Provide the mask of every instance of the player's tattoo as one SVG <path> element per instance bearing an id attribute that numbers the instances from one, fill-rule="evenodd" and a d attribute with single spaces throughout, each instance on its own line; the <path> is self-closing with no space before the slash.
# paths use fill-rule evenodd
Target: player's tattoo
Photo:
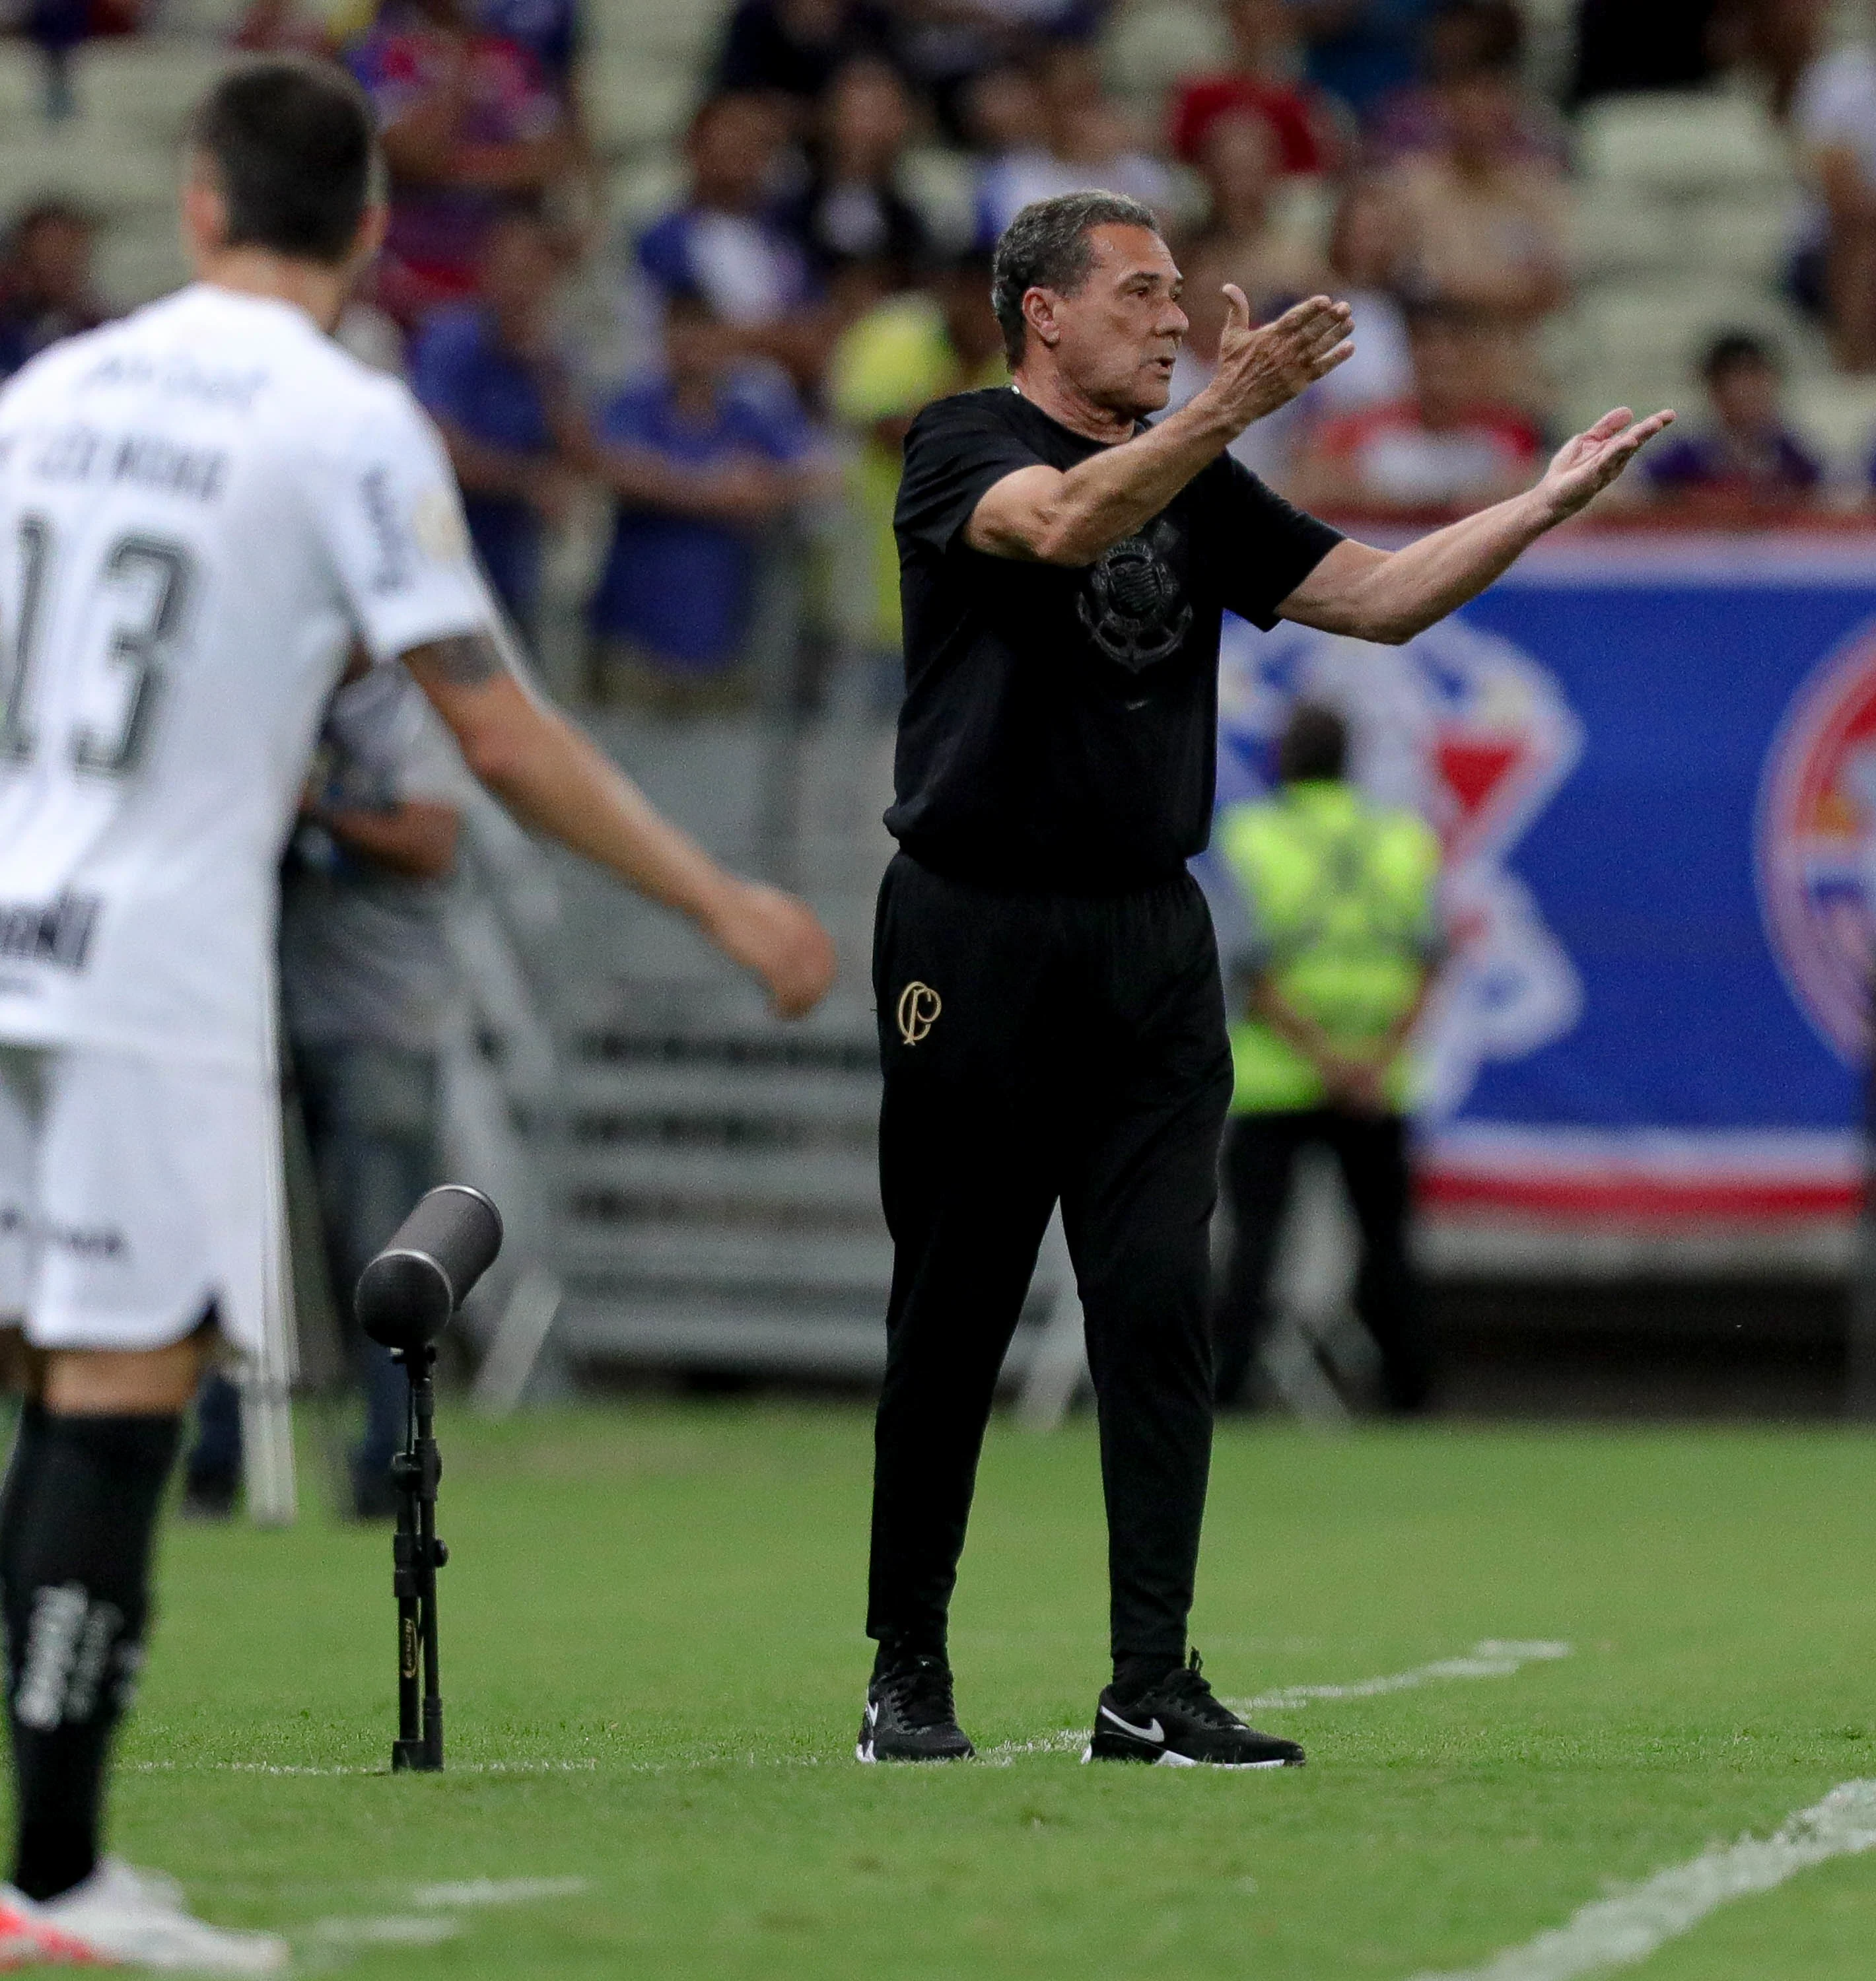
<path id="1" fill-rule="evenodd" d="M 428 644 L 409 657 L 449 685 L 463 688 L 482 686 L 507 671 L 500 648 L 488 633 L 479 631 L 448 637 Z"/>

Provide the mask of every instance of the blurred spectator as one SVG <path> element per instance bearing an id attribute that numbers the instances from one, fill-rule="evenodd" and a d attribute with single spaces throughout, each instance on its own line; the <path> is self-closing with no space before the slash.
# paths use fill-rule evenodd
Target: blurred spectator
<path id="1" fill-rule="evenodd" d="M 1876 49 L 1865 41 L 1841 46 L 1811 65 L 1799 85 L 1791 120 L 1811 191 L 1801 219 L 1792 274 L 1793 290 L 1801 302 L 1824 320 L 1838 365 L 1859 372 L 1876 368 Z"/>
<path id="2" fill-rule="evenodd" d="M 1041 122 L 1034 138 L 987 163 L 980 171 L 978 193 L 978 244 L 992 245 L 1022 206 L 1080 188 L 1099 188 L 1137 198 L 1163 215 L 1171 214 L 1175 185 L 1165 165 L 1131 142 L 1122 111 L 1105 92 L 1096 56 L 1086 47 L 1063 44 L 1045 55 L 1035 74 Z"/>
<path id="3" fill-rule="evenodd" d="M 849 503 L 867 537 L 871 581 L 867 644 L 880 674 L 895 674 L 900 661 L 901 626 L 898 554 L 892 526 L 905 435 L 918 411 L 936 398 L 1006 381 L 1002 336 L 989 301 L 990 268 L 988 256 L 973 252 L 939 272 L 926 291 L 890 298 L 851 326 L 835 348 L 829 368 L 828 398 L 832 412 L 859 440 L 849 479 Z"/>
<path id="4" fill-rule="evenodd" d="M 1421 75 L 1414 82 L 1389 95 L 1377 106 L 1369 149 L 1377 158 L 1416 151 L 1442 151 L 1451 142 L 1447 92 L 1455 81 L 1483 74 L 1498 77 L 1516 105 L 1504 137 L 1507 151 L 1542 159 L 1560 168 L 1568 155 L 1564 132 L 1554 109 L 1521 81 L 1524 55 L 1524 21 L 1514 0 L 1442 0 L 1426 22 Z"/>
<path id="5" fill-rule="evenodd" d="M 392 376 L 402 378 L 407 375 L 407 351 L 403 333 L 395 321 L 376 306 L 355 296 L 346 305 L 333 332 L 335 341 L 361 363 Z"/>
<path id="6" fill-rule="evenodd" d="M 1649 0 L 1638 6 L 1634 0 L 1578 0 L 1576 66 L 1570 94 L 1578 104 L 1606 95 L 1693 88 L 1708 79 L 1715 66 L 1713 32 L 1716 15 L 1724 12 L 1724 0 Z"/>
<path id="7" fill-rule="evenodd" d="M 333 53 L 335 42 L 332 22 L 324 11 L 310 0 L 252 0 L 231 35 L 231 45 L 242 52 L 252 54 L 297 53 L 325 57 Z"/>
<path id="8" fill-rule="evenodd" d="M 1387 180 L 1371 177 L 1351 181 L 1342 193 L 1331 225 L 1329 240 L 1330 290 L 1353 309 L 1355 328 L 1353 356 L 1306 392 L 1301 402 L 1316 419 L 1404 399 L 1412 388 L 1407 327 L 1400 298 L 1418 257 L 1411 225 L 1396 188 Z"/>
<path id="9" fill-rule="evenodd" d="M 868 58 L 851 62 L 835 77 L 818 108 L 809 182 L 784 211 L 781 221 L 801 242 L 820 280 L 840 288 L 855 278 L 871 281 L 880 290 L 904 288 L 926 254 L 929 238 L 925 221 L 900 188 L 898 175 L 912 125 L 913 108 L 897 72 L 882 61 Z M 875 298 L 866 295 L 855 299 L 861 307 Z"/>
<path id="10" fill-rule="evenodd" d="M 1773 117 L 1783 123 L 1791 118 L 1801 81 L 1822 55 L 1828 38 L 1833 12 L 1832 0 L 1732 0 L 1730 6 L 1721 9 L 1714 37 L 1721 61 L 1754 73 L 1763 85 Z"/>
<path id="11" fill-rule="evenodd" d="M 684 202 L 645 230 L 636 241 L 635 262 L 656 313 L 671 297 L 701 296 L 721 322 L 738 331 L 744 351 L 775 358 L 805 385 L 817 378 L 825 357 L 829 331 L 805 248 L 778 221 L 773 211 L 775 186 L 787 136 L 786 121 L 767 98 L 745 94 L 711 98 L 695 112 L 684 145 L 691 180 Z"/>
<path id="12" fill-rule="evenodd" d="M 1289 0 L 1291 13 L 1308 49 L 1308 73 L 1311 81 L 1342 101 L 1363 121 L 1385 96 L 1411 82 L 1417 72 L 1421 28 L 1434 0 Z"/>
<path id="13" fill-rule="evenodd" d="M 401 666 L 376 667 L 337 692 L 325 715 L 298 821 L 282 870 L 279 971 L 285 1024 L 312 1164 L 331 1283 L 348 1317 L 348 1290 L 418 1197 L 439 1180 L 438 1064 L 441 1024 L 458 986 L 443 921 L 465 773 L 441 725 Z M 388 1517 L 396 1510 L 389 1470 L 403 1430 L 405 1385 L 389 1353 L 350 1329 L 349 1348 L 366 1401 L 365 1435 L 350 1457 L 352 1511 L 362 1519 Z M 241 1465 L 240 1419 L 232 1387 L 218 1374 L 207 1380 L 199 1400 L 199 1434 L 186 1467 L 188 1503 L 198 1514 L 225 1514 L 232 1509 Z"/>
<path id="14" fill-rule="evenodd" d="M 465 514 L 477 551 L 505 608 L 525 631 L 533 631 L 537 611 L 543 525 L 561 520 L 585 453 L 585 436 L 560 355 L 555 348 L 556 292 L 561 271 L 561 248 L 539 218 L 518 211 L 499 218 L 486 238 L 479 301 L 437 311 L 422 330 L 412 351 L 412 385 L 442 429 L 464 493 Z"/>
<path id="15" fill-rule="evenodd" d="M 1266 321 L 1292 301 L 1319 291 L 1327 280 L 1327 268 L 1314 239 L 1280 225 L 1275 208 L 1277 144 L 1271 125 L 1255 114 L 1235 113 L 1213 118 L 1201 143 L 1198 160 L 1210 199 L 1207 225 L 1191 244 L 1191 253 L 1205 261 L 1211 283 L 1233 281 L 1245 291 L 1255 320 Z"/>
<path id="16" fill-rule="evenodd" d="M 1541 318 L 1568 300 L 1568 196 L 1558 173 L 1542 161 L 1518 154 L 1517 138 L 1520 94 L 1515 79 L 1498 72 L 1478 72 L 1450 80 L 1443 88 L 1445 142 L 1440 150 L 1411 155 L 1395 168 L 1395 178 L 1416 245 L 1418 291 L 1463 306 L 1494 330 L 1491 348 L 1480 354 L 1488 368 L 1488 392 L 1532 410 L 1541 408 L 1546 394 L 1534 336 Z"/>
<path id="17" fill-rule="evenodd" d="M 603 409 L 596 424 L 601 473 L 618 504 L 610 551 L 589 608 L 595 688 L 676 714 L 733 705 L 748 692 L 743 663 L 757 571 L 758 538 L 822 478 L 811 429 L 794 395 L 778 377 L 737 370 L 738 341 L 704 297 L 679 291 L 665 304 L 663 375 L 625 389 Z"/>
<path id="18" fill-rule="evenodd" d="M 1355 325 L 1353 356 L 1287 407 L 1251 424 L 1229 448 L 1234 457 L 1281 491 L 1288 492 L 1309 434 L 1327 421 L 1410 398 L 1413 386 L 1406 324 L 1400 297 L 1404 271 L 1413 265 L 1413 241 L 1397 190 L 1385 178 L 1368 176 L 1348 182 L 1331 224 L 1328 269 L 1315 271 L 1299 294 L 1323 286 L 1352 307 Z M 1181 301 L 1191 324 L 1171 382 L 1171 404 L 1182 405 L 1211 379 L 1225 315 L 1221 285 L 1239 278 L 1201 237 L 1181 257 L 1187 281 Z M 1272 297 L 1262 308 L 1266 316 L 1280 298 Z"/>
<path id="19" fill-rule="evenodd" d="M 93 32 L 92 0 L 28 0 L 18 20 L 22 33 L 38 49 L 42 68 L 44 114 L 48 122 L 61 122 L 75 115 L 77 106 L 72 75 L 73 56 Z"/>
<path id="20" fill-rule="evenodd" d="M 890 38 L 887 12 L 867 0 L 739 0 L 728 22 L 711 78 L 712 93 L 770 92 L 785 101 L 805 129 L 816 105 L 837 73 L 856 56 L 884 54 Z"/>
<path id="21" fill-rule="evenodd" d="M 1220 338 L 1228 314 L 1222 285 L 1228 281 L 1241 281 L 1228 258 L 1220 258 L 1214 245 L 1201 241 L 1181 258 L 1185 285 L 1180 301 L 1189 321 L 1170 382 L 1169 408 L 1181 408 L 1208 384 L 1215 374 Z M 1284 489 L 1289 481 L 1300 439 L 1311 415 L 1302 398 L 1298 398 L 1250 424 L 1228 447 L 1231 455 L 1271 485 Z M 1268 315 L 1268 307 L 1254 308 L 1257 315 Z"/>
<path id="22" fill-rule="evenodd" d="M 1330 420 L 1311 435 L 1290 490 L 1294 499 L 1311 508 L 1347 514 L 1415 515 L 1474 510 L 1529 485 L 1540 464 L 1538 431 L 1520 411 L 1481 398 L 1482 333 L 1474 318 L 1448 305 L 1421 305 L 1408 317 L 1413 390 L 1401 401 Z"/>
<path id="23" fill-rule="evenodd" d="M 1291 9 L 1281 0 L 1228 0 L 1225 11 L 1234 45 L 1235 62 L 1231 68 L 1184 82 L 1175 97 L 1168 125 L 1173 154 L 1188 164 L 1196 164 L 1211 125 L 1220 116 L 1234 113 L 1262 117 L 1270 125 L 1275 141 L 1275 168 L 1281 173 L 1316 174 L 1331 169 L 1339 161 L 1344 141 L 1331 102 L 1300 76 L 1301 55 Z"/>
<path id="24" fill-rule="evenodd" d="M 0 263 L 0 379 L 9 375 L 40 351 L 62 338 L 95 328 L 109 315 L 93 288 L 92 268 L 96 223 L 85 210 L 61 199 L 47 199 L 29 205 L 14 221 L 8 238 L 5 261 Z"/>
<path id="25" fill-rule="evenodd" d="M 570 110 L 578 114 L 578 63 L 582 51 L 583 29 L 578 0 L 474 0 L 475 15 L 482 32 L 505 39 L 528 53 L 546 84 Z"/>
<path id="26" fill-rule="evenodd" d="M 575 159 L 567 114 L 531 55 L 511 39 L 471 24 L 456 0 L 406 0 L 386 7 L 350 59 L 377 109 L 392 178 L 391 227 L 376 276 L 376 300 L 406 328 L 415 327 L 431 310 L 471 296 L 488 227 L 505 205 L 546 195 L 567 178 Z"/>
<path id="27" fill-rule="evenodd" d="M 1821 464 L 1785 423 L 1781 403 L 1781 372 L 1776 355 L 1767 344 L 1749 333 L 1731 332 L 1714 340 L 1699 367 L 1708 401 L 1709 418 L 1703 430 L 1667 437 L 1641 463 L 1647 487 L 1657 498 L 1681 508 L 1728 515 L 1760 509 L 1784 510 L 1814 501 L 1824 480 Z"/>

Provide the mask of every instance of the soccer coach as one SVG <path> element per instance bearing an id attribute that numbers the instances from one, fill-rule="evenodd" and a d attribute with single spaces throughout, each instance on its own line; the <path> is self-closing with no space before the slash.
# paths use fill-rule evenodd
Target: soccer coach
<path id="1" fill-rule="evenodd" d="M 1245 1726 L 1213 1696 L 1186 1642 L 1208 1469 L 1213 1407 L 1206 1245 L 1231 1073 L 1218 959 L 1206 906 L 1185 863 L 1205 846 L 1214 801 L 1218 644 L 1226 609 L 1267 628 L 1283 618 L 1372 642 L 1402 643 L 1478 593 L 1544 532 L 1584 506 L 1672 416 L 1613 412 L 1563 447 L 1536 488 L 1390 554 L 1361 544 L 1289 507 L 1225 453 L 1231 441 L 1350 355 L 1348 307 L 1317 297 L 1258 329 L 1235 288 L 1215 379 L 1185 408 L 1157 423 L 1185 330 L 1178 271 L 1149 211 L 1131 200 L 1091 191 L 1036 203 L 1019 212 L 996 247 L 991 288 L 1015 382 L 930 405 L 909 432 L 897 511 L 908 675 L 888 825 L 899 844 L 879 894 L 873 969 L 885 1076 L 880 1154 L 885 1210 L 895 1245 L 887 1369 L 878 1416 L 868 1632 L 879 1644 L 857 1751 L 861 1760 L 961 1759 L 974 1750 L 955 1719 L 946 1622 L 993 1390 L 1053 1207 L 1059 1200 L 1086 1318 L 1109 1532 L 1113 1683 L 1098 1703 L 1090 1757 L 1256 1766 L 1300 1763 L 1301 1749 Z"/>

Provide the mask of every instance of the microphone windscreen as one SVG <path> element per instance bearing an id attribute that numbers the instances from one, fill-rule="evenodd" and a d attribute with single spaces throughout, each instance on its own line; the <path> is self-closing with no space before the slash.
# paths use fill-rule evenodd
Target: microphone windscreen
<path id="1" fill-rule="evenodd" d="M 415 1348 L 439 1335 L 500 1250 L 502 1223 L 495 1205 L 481 1193 L 464 1185 L 447 1184 L 432 1190 L 420 1200 L 387 1246 L 365 1267 L 355 1294 L 355 1310 L 360 1327 L 372 1340 L 392 1348 Z"/>

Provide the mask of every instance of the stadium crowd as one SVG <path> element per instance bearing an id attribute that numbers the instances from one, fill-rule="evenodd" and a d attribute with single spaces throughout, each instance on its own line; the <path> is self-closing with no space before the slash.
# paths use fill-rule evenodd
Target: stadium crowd
<path id="1" fill-rule="evenodd" d="M 681 145 L 681 177 L 663 207 L 612 229 L 581 95 L 580 0 L 391 0 L 349 23 L 302 0 L 253 0 L 234 38 L 243 48 L 316 48 L 351 68 L 377 105 L 392 176 L 393 221 L 369 298 L 343 332 L 362 355 L 406 370 L 448 439 L 480 552 L 507 608 L 525 630 L 540 611 L 542 562 L 558 529 L 604 501 L 611 524 L 585 607 L 591 691 L 671 712 L 725 706 L 748 693 L 747 643 L 768 548 L 787 540 L 808 574 L 805 610 L 872 659 L 882 701 L 898 642 L 891 514 L 900 440 L 926 400 L 1004 374 L 985 289 L 988 244 L 1025 201 L 1091 184 L 1132 195 L 1160 213 L 1186 272 L 1191 328 L 1175 402 L 1201 388 L 1215 353 L 1228 281 L 1265 317 L 1319 289 L 1355 301 L 1358 358 L 1237 443 L 1245 462 L 1304 504 L 1338 514 L 1418 521 L 1475 507 L 1532 479 L 1561 422 L 1544 333 L 1573 289 L 1569 110 L 1589 98 L 1748 71 L 1807 160 L 1812 191 L 1790 243 L 1791 293 L 1818 318 L 1845 370 L 1876 368 L 1876 48 L 1826 45 L 1826 0 L 1684 0 L 1639 10 L 1582 0 L 1566 100 L 1549 101 L 1531 84 L 1524 15 L 1512 0 L 1221 0 L 1231 59 L 1176 82 L 1151 128 L 1103 80 L 1104 0 L 741 0 L 729 11 Z M 1620 498 L 1632 508 L 1754 520 L 1871 495 L 1836 483 L 1780 408 L 1780 352 L 1763 337 L 1718 322 L 1700 365 L 1708 410 Z M 93 224 L 78 206 L 46 199 L 18 216 L 0 278 L 0 371 L 105 311 L 88 275 Z M 937 148 L 968 198 L 939 197 L 914 162 Z"/>

